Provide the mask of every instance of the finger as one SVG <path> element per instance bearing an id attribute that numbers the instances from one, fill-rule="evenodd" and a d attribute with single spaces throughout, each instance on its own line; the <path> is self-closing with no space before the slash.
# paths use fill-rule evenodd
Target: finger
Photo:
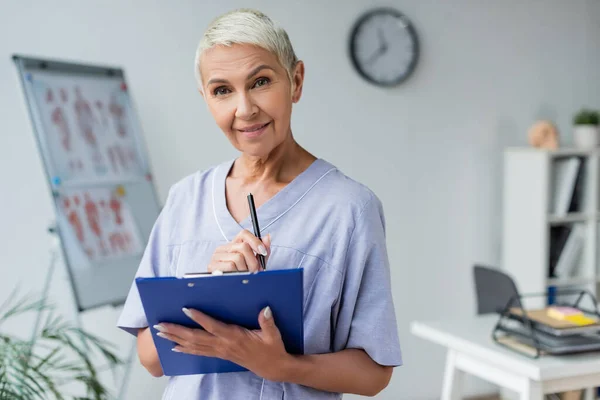
<path id="1" fill-rule="evenodd" d="M 178 353 L 182 353 L 200 356 L 213 357 L 219 357 L 218 353 L 213 347 L 207 346 L 200 346 L 192 347 L 177 345 L 172 348 L 171 350 Z"/>
<path id="2" fill-rule="evenodd" d="M 176 324 L 162 322 L 162 323 L 153 326 L 158 332 L 166 333 L 180 337 L 187 340 L 192 340 L 198 331 L 202 334 L 207 335 L 210 334 L 206 332 L 201 330 L 200 331 L 196 328 L 188 328 L 188 327 Z"/>
<path id="3" fill-rule="evenodd" d="M 223 337 L 227 337 L 230 330 L 228 325 L 209 316 L 197 310 L 184 308 L 181 310 L 191 319 L 202 327 L 209 333 L 215 336 Z"/>
<path id="4" fill-rule="evenodd" d="M 234 272 L 238 271 L 235 261 L 231 260 L 232 259 L 226 260 L 217 260 L 214 268 L 215 270 L 219 270 L 225 272 Z M 212 272 L 214 271 L 209 271 Z"/>
<path id="5" fill-rule="evenodd" d="M 180 325 L 175 324 L 162 323 L 154 326 L 154 328 L 159 331 L 158 336 L 165 338 L 175 338 L 175 341 L 179 343 L 185 342 L 195 344 L 212 344 L 214 336 L 204 330 L 184 327 Z"/>
<path id="6" fill-rule="evenodd" d="M 231 245 L 229 242 L 228 244 L 222 245 L 217 247 L 214 252 L 215 254 L 218 253 L 225 253 L 229 252 L 229 249 Z"/>
<path id="7" fill-rule="evenodd" d="M 198 345 L 177 335 L 170 333 L 167 332 L 163 330 L 156 333 L 156 335 L 160 338 L 170 341 L 181 346 L 188 347 L 192 347 L 196 345 Z M 208 333 L 204 332 L 205 334 L 209 335 Z"/>
<path id="8" fill-rule="evenodd" d="M 265 245 L 267 252 L 266 260 L 268 260 L 271 254 L 271 234 L 268 234 L 268 235 L 262 238 L 262 240 Z"/>
<path id="9" fill-rule="evenodd" d="M 234 262 L 232 261 L 224 261 L 214 260 L 216 261 L 211 261 L 211 262 L 207 268 L 208 272 L 212 273 L 216 271 L 229 272 L 235 272 L 238 270 L 237 269 Z"/>
<path id="10" fill-rule="evenodd" d="M 180 325 L 174 324 L 165 323 L 161 323 L 153 326 L 154 328 L 162 334 L 166 334 L 180 338 L 184 340 L 190 340 L 193 336 L 193 330 L 190 328 L 184 327 Z M 162 337 L 165 335 L 159 335 Z"/>
<path id="11" fill-rule="evenodd" d="M 270 338 L 276 338 L 280 337 L 280 333 L 275 323 L 272 312 L 271 308 L 267 306 L 267 307 L 263 309 L 259 315 L 258 321 L 262 331 L 264 335 Z"/>
<path id="12" fill-rule="evenodd" d="M 228 253 L 219 255 L 219 262 L 223 262 L 231 264 L 225 268 L 229 268 L 234 271 L 248 271 L 248 266 L 247 266 L 245 257 L 243 254 L 236 252 L 232 252 Z"/>
<path id="13" fill-rule="evenodd" d="M 168 340 L 182 346 L 187 347 L 191 347 L 192 343 L 178 336 L 163 332 L 158 332 L 156 335 L 161 338 L 167 340 Z"/>
<path id="14" fill-rule="evenodd" d="M 176 344 L 171 350 L 177 352 L 181 352 L 189 354 L 212 356 L 214 357 L 218 355 L 217 350 L 214 345 L 209 345 L 201 343 L 195 343 L 184 340 L 174 335 L 171 335 L 160 331 L 157 335 L 162 338 L 170 341 Z"/>
<path id="15" fill-rule="evenodd" d="M 207 267 L 207 271 L 211 273 L 218 270 L 225 272 L 233 272 L 237 271 L 237 269 L 234 261 L 232 261 L 228 255 L 228 250 L 223 252 L 215 252 L 211 258 L 209 265 Z"/>
<path id="16" fill-rule="evenodd" d="M 233 241 L 237 243 L 241 242 L 245 242 L 249 244 L 255 253 L 265 256 L 268 254 L 263 242 L 254 235 L 247 230 L 242 230 L 236 237 Z"/>
<path id="17" fill-rule="evenodd" d="M 239 243 L 232 244 L 232 251 L 236 251 L 238 253 L 243 255 L 247 269 L 252 272 L 260 270 L 260 265 L 255 254 L 253 250 L 248 243 L 244 242 Z"/>

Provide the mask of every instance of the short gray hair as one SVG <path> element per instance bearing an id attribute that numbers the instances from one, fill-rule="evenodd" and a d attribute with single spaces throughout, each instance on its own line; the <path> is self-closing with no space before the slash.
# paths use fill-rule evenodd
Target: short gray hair
<path id="1" fill-rule="evenodd" d="M 201 57 L 205 51 L 217 45 L 230 46 L 234 44 L 248 44 L 255 45 L 273 53 L 286 71 L 291 83 L 293 82 L 293 73 L 298 60 L 286 31 L 264 14 L 259 11 L 251 9 L 237 9 L 221 15 L 211 22 L 204 34 L 197 48 L 194 65 L 195 69 L 195 75 L 198 86 L 202 88 L 202 78 L 200 70 Z"/>

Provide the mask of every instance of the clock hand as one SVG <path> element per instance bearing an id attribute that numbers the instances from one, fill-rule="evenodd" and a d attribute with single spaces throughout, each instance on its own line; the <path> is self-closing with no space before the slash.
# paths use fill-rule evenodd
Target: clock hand
<path id="1" fill-rule="evenodd" d="M 366 64 L 370 65 L 371 64 L 376 61 L 379 57 L 386 53 L 388 49 L 388 45 L 383 34 L 383 32 L 381 28 L 378 29 L 379 46 L 375 53 L 373 54 L 367 59 Z"/>
<path id="2" fill-rule="evenodd" d="M 386 42 L 385 37 L 381 28 L 379 28 L 378 31 L 378 36 L 381 43 L 380 48 L 382 48 L 384 52 L 387 51 L 388 47 L 387 40 Z"/>
<path id="3" fill-rule="evenodd" d="M 382 55 L 386 52 L 386 48 L 380 46 L 365 62 L 368 65 L 372 64 L 374 62 Z"/>

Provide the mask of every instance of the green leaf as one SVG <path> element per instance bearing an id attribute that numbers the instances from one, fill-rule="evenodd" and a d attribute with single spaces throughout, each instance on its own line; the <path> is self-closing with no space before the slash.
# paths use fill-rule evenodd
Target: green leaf
<path id="1" fill-rule="evenodd" d="M 17 286 L 10 294 L 0 307 L 0 324 L 1 324 L 11 317 L 32 311 L 41 311 L 49 309 L 53 306 L 48 304 L 42 299 L 36 300 L 32 299 L 30 295 L 22 299 L 18 299 L 16 293 L 18 289 Z M 5 312 L 4 309 L 8 309 Z"/>
<path id="2" fill-rule="evenodd" d="M 579 111 L 574 117 L 573 120 L 574 125 L 591 125 L 598 126 L 600 121 L 600 115 L 598 111 L 584 108 Z"/>
<path id="3" fill-rule="evenodd" d="M 0 307 L 0 323 L 23 313 L 36 311 L 43 315 L 40 333 L 36 332 L 35 340 L 26 340 L 0 333 L 0 400 L 62 400 L 73 399 L 106 400 L 111 398 L 108 390 L 99 380 L 97 367 L 92 360 L 92 355 L 97 354 L 100 362 L 106 362 L 112 367 L 124 363 L 115 353 L 116 346 L 107 341 L 73 325 L 56 314 L 46 302 L 28 297 L 19 300 L 14 290 L 9 297 Z M 64 385 L 76 382 L 81 383 L 86 393 L 85 397 L 70 396 L 64 392 Z"/>

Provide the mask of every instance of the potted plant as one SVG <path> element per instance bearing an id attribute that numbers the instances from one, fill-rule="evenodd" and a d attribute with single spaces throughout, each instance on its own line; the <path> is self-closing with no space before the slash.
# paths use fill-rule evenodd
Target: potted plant
<path id="1" fill-rule="evenodd" d="M 102 400 L 114 398 L 100 381 L 93 357 L 97 355 L 102 362 L 107 362 L 111 368 L 123 363 L 111 350 L 111 344 L 67 322 L 55 314 L 52 306 L 41 300 L 17 299 L 14 291 L 0 308 L 0 399 L 23 400 L 39 400 L 43 399 L 56 400 L 78 399 L 83 400 Z M 7 326 L 6 322 L 22 314 L 39 312 L 41 329 L 28 339 L 20 338 L 4 332 L 2 328 Z"/>
<path id="2" fill-rule="evenodd" d="M 584 148 L 592 148 L 598 146 L 600 142 L 600 133 L 599 129 L 600 117 L 598 112 L 594 110 L 582 109 L 575 116 L 573 120 L 574 126 L 574 142 L 577 147 Z"/>

